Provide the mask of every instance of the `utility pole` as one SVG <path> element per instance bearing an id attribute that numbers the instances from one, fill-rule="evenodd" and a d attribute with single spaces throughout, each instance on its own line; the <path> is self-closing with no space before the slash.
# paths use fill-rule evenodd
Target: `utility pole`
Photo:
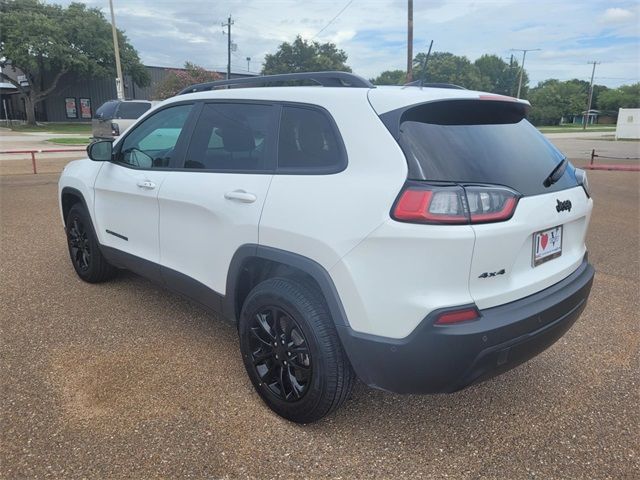
<path id="1" fill-rule="evenodd" d="M 519 51 L 523 52 L 522 63 L 520 71 L 518 87 L 517 94 L 517 98 L 520 98 L 521 89 L 523 77 L 524 67 L 526 57 L 526 53 L 532 51 L 539 51 L 542 49 L 511 49 L 511 51 Z"/>
<path id="2" fill-rule="evenodd" d="M 591 78 L 590 85 L 590 89 L 589 93 L 587 110 L 583 119 L 583 130 L 586 130 L 587 125 L 592 104 L 594 78 L 596 65 L 601 62 L 595 61 L 587 62 L 593 65 Z"/>
<path id="3" fill-rule="evenodd" d="M 246 57 L 247 65 L 247 70 L 249 73 L 250 69 L 250 65 L 251 57 Z"/>
<path id="4" fill-rule="evenodd" d="M 222 27 L 227 27 L 228 49 L 228 54 L 227 73 L 226 80 L 230 79 L 231 71 L 231 26 L 232 26 L 234 22 L 232 20 L 231 15 L 230 15 L 226 24 L 222 22 Z"/>
<path id="5" fill-rule="evenodd" d="M 117 96 L 119 100 L 125 100 L 124 89 L 124 85 L 121 66 L 118 39 L 112 0 L 109 1 L 111 20 L 112 32 L 115 56 L 116 68 L 117 76 L 116 80 L 116 84 Z"/>
<path id="6" fill-rule="evenodd" d="M 406 83 L 410 83 L 413 79 L 413 0 L 408 0 L 408 23 L 407 46 L 407 68 Z"/>

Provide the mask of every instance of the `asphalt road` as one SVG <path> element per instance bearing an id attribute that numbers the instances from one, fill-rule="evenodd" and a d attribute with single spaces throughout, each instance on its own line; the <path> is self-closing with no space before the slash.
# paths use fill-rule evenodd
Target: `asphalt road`
<path id="1" fill-rule="evenodd" d="M 371 390 L 359 383 L 345 406 L 324 421 L 308 426 L 296 426 L 276 416 L 262 404 L 244 373 L 234 329 L 185 300 L 129 273 L 103 285 L 87 285 L 77 278 L 68 259 L 56 201 L 56 175 L 16 175 L 0 177 L 0 325 L 0 477 L 5 478 L 399 478 L 638 478 L 640 474 L 640 197 L 640 173 L 589 172 L 595 204 L 588 244 L 597 273 L 589 304 L 577 324 L 558 343 L 528 363 L 500 377 L 452 395 L 402 396 Z"/>

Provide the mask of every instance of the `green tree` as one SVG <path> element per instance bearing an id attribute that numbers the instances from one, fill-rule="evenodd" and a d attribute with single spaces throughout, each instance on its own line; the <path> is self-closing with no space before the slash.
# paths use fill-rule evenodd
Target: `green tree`
<path id="1" fill-rule="evenodd" d="M 426 68 L 425 83 L 449 83 L 475 90 L 482 90 L 484 86 L 479 69 L 474 65 L 464 56 L 457 56 L 448 52 L 435 52 L 430 55 Z M 424 53 L 418 53 L 414 59 L 413 79 L 418 79 L 422 78 L 422 68 L 426 54 Z"/>
<path id="2" fill-rule="evenodd" d="M 5 73 L 0 73 L 0 78 L 13 84 L 24 95 L 28 124 L 35 124 L 35 106 L 55 91 L 61 80 L 67 75 L 115 77 L 115 63 L 111 27 L 98 8 L 88 8 L 82 3 L 71 3 L 67 8 L 57 5 L 45 4 L 38 0 L 0 0 L 0 66 L 4 67 L 8 65 L 22 72 L 28 80 L 28 86 L 22 86 L 16 80 Z M 122 68 L 139 86 L 147 86 L 150 81 L 149 74 L 141 63 L 138 54 L 123 33 L 118 31 Z"/>
<path id="3" fill-rule="evenodd" d="M 351 72 L 351 68 L 346 65 L 347 55 L 343 50 L 337 48 L 335 44 L 331 43 L 326 43 L 322 44 L 318 42 L 304 40 L 298 35 L 293 43 L 283 42 L 275 53 L 266 55 L 262 71 L 263 75 L 320 71 L 344 71 Z"/>
<path id="4" fill-rule="evenodd" d="M 484 54 L 473 63 L 478 70 L 480 75 L 484 90 L 497 94 L 515 96 L 517 92 L 520 72 L 520 68 L 518 62 L 512 59 L 509 64 L 496 55 Z M 528 81 L 528 75 L 524 70 L 522 86 L 521 96 L 526 96 Z"/>
<path id="5" fill-rule="evenodd" d="M 382 72 L 379 76 L 370 80 L 373 84 L 378 85 L 403 85 L 406 81 L 406 72 L 403 70 L 388 70 Z"/>
<path id="6" fill-rule="evenodd" d="M 187 87 L 195 84 L 213 81 L 221 79 L 221 77 L 218 73 L 207 70 L 191 62 L 186 61 L 183 70 L 170 70 L 167 74 L 157 86 L 154 91 L 153 95 L 154 99 L 161 100 L 171 97 Z"/>
<path id="7" fill-rule="evenodd" d="M 599 93 L 597 105 L 600 110 L 607 110 L 616 111 L 620 108 L 640 108 L 640 82 L 629 85 L 624 85 L 616 89 L 609 89 Z"/>
<path id="8" fill-rule="evenodd" d="M 555 125 L 559 124 L 562 118 L 571 115 L 579 114 L 585 110 L 588 94 L 588 83 L 576 79 L 562 82 L 556 79 L 550 79 L 539 83 L 537 86 L 531 89 L 528 98 L 532 106 L 529 118 L 536 125 Z"/>

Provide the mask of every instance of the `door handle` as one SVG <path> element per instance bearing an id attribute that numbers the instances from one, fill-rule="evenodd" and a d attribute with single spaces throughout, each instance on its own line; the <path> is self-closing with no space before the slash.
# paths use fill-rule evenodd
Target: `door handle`
<path id="1" fill-rule="evenodd" d="M 247 192 L 243 190 L 236 190 L 234 191 L 228 192 L 224 194 L 225 199 L 238 201 L 244 203 L 254 203 L 257 199 L 256 195 Z"/>
<path id="2" fill-rule="evenodd" d="M 156 188 L 156 184 L 154 182 L 147 180 L 143 180 L 145 181 L 139 181 L 137 184 L 137 186 L 143 189 L 145 189 L 152 190 Z"/>

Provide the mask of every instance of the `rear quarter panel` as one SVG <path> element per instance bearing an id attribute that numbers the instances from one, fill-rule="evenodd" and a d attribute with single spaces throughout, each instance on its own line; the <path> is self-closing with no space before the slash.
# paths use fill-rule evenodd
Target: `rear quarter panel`
<path id="1" fill-rule="evenodd" d="M 348 166 L 342 172 L 325 175 L 274 175 L 260 221 L 259 238 L 260 244 L 290 251 L 314 260 L 328 270 L 370 233 L 389 218 L 389 211 L 406 178 L 407 166 L 402 151 L 368 103 L 365 88 L 359 95 L 354 94 L 326 96 L 320 105 L 329 111 L 337 125 L 343 140 L 348 158 Z"/>

